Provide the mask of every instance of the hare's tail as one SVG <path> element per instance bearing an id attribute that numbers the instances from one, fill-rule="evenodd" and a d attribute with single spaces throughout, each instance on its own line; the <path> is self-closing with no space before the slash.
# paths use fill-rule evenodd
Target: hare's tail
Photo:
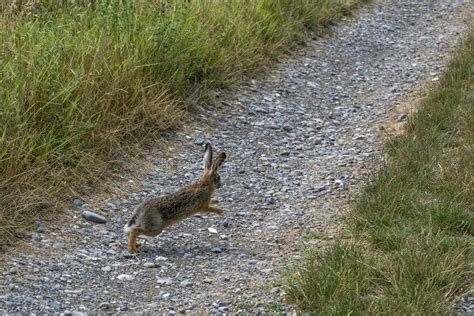
<path id="1" fill-rule="evenodd" d="M 134 225 L 135 227 L 136 221 L 136 217 L 138 216 L 134 215 L 133 216 L 129 221 L 124 227 L 124 231 L 127 233 L 129 233 L 133 227 Z"/>

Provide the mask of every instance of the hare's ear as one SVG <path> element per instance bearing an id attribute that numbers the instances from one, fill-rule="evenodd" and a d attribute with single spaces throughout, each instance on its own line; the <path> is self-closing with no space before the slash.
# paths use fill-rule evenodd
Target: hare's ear
<path id="1" fill-rule="evenodd" d="M 206 143 L 205 147 L 205 151 L 203 159 L 204 167 L 205 171 L 209 171 L 211 170 L 212 160 L 212 147 L 210 143 Z"/>
<path id="2" fill-rule="evenodd" d="M 226 154 L 223 152 L 219 154 L 216 159 L 212 165 L 212 172 L 215 173 L 216 173 L 226 158 Z"/>

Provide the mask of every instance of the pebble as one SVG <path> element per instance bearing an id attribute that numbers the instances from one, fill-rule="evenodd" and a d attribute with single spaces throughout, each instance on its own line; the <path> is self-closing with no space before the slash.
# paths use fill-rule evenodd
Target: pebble
<path id="1" fill-rule="evenodd" d="M 63 242 L 56 242 L 58 243 L 54 243 L 53 248 L 57 249 L 59 250 L 64 249 L 65 245 Z"/>
<path id="2" fill-rule="evenodd" d="M 40 234 L 45 232 L 45 225 L 42 221 L 38 221 L 37 223 L 36 230 L 37 233 L 41 233 Z"/>
<path id="3" fill-rule="evenodd" d="M 90 211 L 84 211 L 82 214 L 82 216 L 87 220 L 96 223 L 100 224 L 104 224 L 106 223 L 106 219 L 102 216 Z"/>
<path id="4" fill-rule="evenodd" d="M 229 309 L 229 307 L 227 306 L 221 306 L 219 307 L 218 308 L 219 312 L 222 312 L 223 313 L 228 311 Z"/>
<path id="5" fill-rule="evenodd" d="M 284 125 L 283 128 L 283 130 L 289 133 L 293 131 L 293 127 L 289 125 Z"/>
<path id="6" fill-rule="evenodd" d="M 159 278 L 157 279 L 157 283 L 161 285 L 168 285 L 173 283 L 173 280 L 171 278 L 167 277 L 168 278 Z"/>
<path id="7" fill-rule="evenodd" d="M 43 239 L 43 235 L 38 233 L 33 233 L 32 235 L 32 239 L 36 241 L 41 241 Z"/>
<path id="8" fill-rule="evenodd" d="M 144 267 L 149 268 L 156 268 L 157 266 L 155 263 L 151 262 L 145 262 L 143 265 Z"/>
<path id="9" fill-rule="evenodd" d="M 398 122 L 401 122 L 406 120 L 407 119 L 407 115 L 405 113 L 401 113 L 398 117 Z"/>
<path id="10" fill-rule="evenodd" d="M 218 232 L 215 228 L 209 227 L 208 229 L 209 233 L 213 234 L 217 234 Z"/>
<path id="11" fill-rule="evenodd" d="M 125 274 L 121 274 L 116 277 L 116 278 L 121 281 L 130 281 L 134 280 L 134 277 L 131 275 Z"/>
<path id="12" fill-rule="evenodd" d="M 228 228 L 229 226 L 229 221 L 226 217 L 226 219 L 224 219 L 223 223 L 223 227 Z"/>
<path id="13" fill-rule="evenodd" d="M 106 310 L 110 308 L 111 306 L 111 304 L 106 302 L 102 302 L 101 304 L 100 302 L 99 309 L 104 310 Z"/>
<path id="14" fill-rule="evenodd" d="M 78 311 L 73 311 L 65 310 L 63 314 L 65 315 L 63 316 L 85 316 L 86 314 L 86 313 Z"/>
<path id="15" fill-rule="evenodd" d="M 187 279 L 180 282 L 181 287 L 182 286 L 185 287 L 190 287 L 194 284 L 193 283 L 191 280 Z"/>

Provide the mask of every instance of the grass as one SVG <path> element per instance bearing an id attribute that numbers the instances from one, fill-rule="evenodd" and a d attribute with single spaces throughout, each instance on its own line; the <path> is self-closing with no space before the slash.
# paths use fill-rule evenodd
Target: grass
<path id="1" fill-rule="evenodd" d="M 196 103 L 211 101 L 210 92 L 214 89 L 229 88 L 243 78 L 255 74 L 271 64 L 293 47 L 304 42 L 308 31 L 320 33 L 330 24 L 345 15 L 363 0 L 306 0 L 212 1 L 146 0 L 124 1 L 120 0 L 94 1 L 30 0 L 16 7 L 0 3 L 0 248 L 12 243 L 26 233 L 37 216 L 55 216 L 65 200 L 82 194 L 81 189 L 105 178 L 124 160 L 124 155 L 136 154 L 159 137 L 162 132 L 181 124 Z"/>
<path id="2" fill-rule="evenodd" d="M 451 313 L 454 301 L 468 290 L 474 279 L 474 158 L 474 29 L 451 62 L 442 79 L 421 102 L 419 109 L 407 124 L 405 133 L 391 140 L 386 148 L 389 157 L 375 180 L 365 188 L 352 213 L 345 218 L 353 237 L 350 241 L 335 243 L 327 249 L 309 249 L 306 258 L 292 268 L 289 278 L 288 298 L 302 311 L 326 315 L 444 315 Z"/>

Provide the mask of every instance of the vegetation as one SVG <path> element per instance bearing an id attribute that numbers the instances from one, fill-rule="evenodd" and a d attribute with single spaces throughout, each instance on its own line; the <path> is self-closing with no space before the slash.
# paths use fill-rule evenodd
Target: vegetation
<path id="1" fill-rule="evenodd" d="M 221 1 L 137 0 L 133 1 L 111 0 L 103 1 L 25 0 L 0 4 L 0 246 L 6 246 L 27 230 L 34 218 L 42 214 L 55 214 L 52 209 L 81 189 L 84 184 L 102 177 L 132 149 L 158 137 L 161 132 L 179 124 L 196 102 L 205 100 L 212 88 L 225 88 L 270 64 L 290 48 L 304 41 L 306 31 L 320 32 L 329 24 L 347 13 L 362 0 L 297 0 Z"/>
<path id="2" fill-rule="evenodd" d="M 453 301 L 461 295 L 472 283 L 474 274 L 473 255 L 474 215 L 474 30 L 451 63 L 440 82 L 422 101 L 417 112 L 408 122 L 405 134 L 394 138 L 387 146 L 388 159 L 376 179 L 365 190 L 348 220 L 348 229 L 354 235 L 350 241 L 336 243 L 326 249 L 310 249 L 304 260 L 294 268 L 289 279 L 289 297 L 301 310 L 314 312 L 323 315 L 444 315 L 450 313 Z"/>

